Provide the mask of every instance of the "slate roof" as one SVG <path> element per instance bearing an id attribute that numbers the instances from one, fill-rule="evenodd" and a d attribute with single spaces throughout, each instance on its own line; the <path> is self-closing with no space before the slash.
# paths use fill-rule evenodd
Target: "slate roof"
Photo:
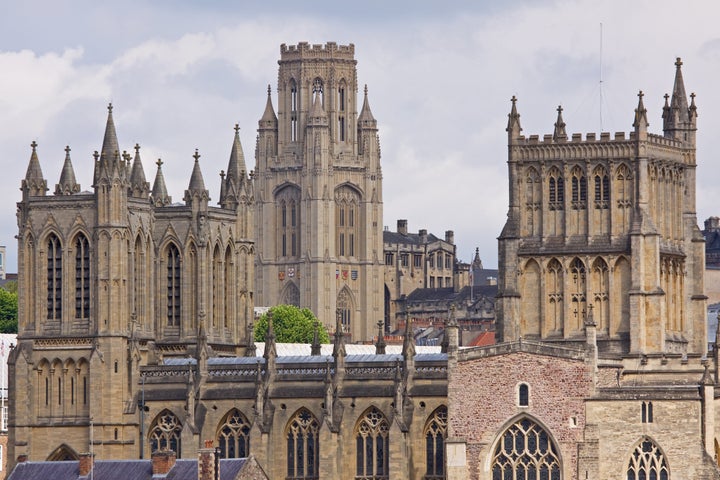
<path id="1" fill-rule="evenodd" d="M 8 480 L 77 480 L 79 472 L 79 461 L 41 462 L 33 462 L 29 461 L 17 464 L 7 479 Z"/>
<path id="2" fill-rule="evenodd" d="M 423 245 L 422 244 L 419 234 L 415 233 L 402 234 L 397 232 L 387 231 L 383 231 L 383 243 L 398 244 Z M 437 237 L 434 234 L 428 233 L 426 243 L 432 243 L 445 240 Z"/>
<path id="3" fill-rule="evenodd" d="M 472 291 L 470 286 L 463 287 L 456 293 L 452 287 L 446 288 L 419 288 L 410 293 L 407 298 L 407 303 L 424 302 L 451 302 L 455 303 L 468 301 L 472 293 L 474 301 L 484 297 L 494 298 L 498 291 L 498 285 L 483 285 L 472 287 Z"/>

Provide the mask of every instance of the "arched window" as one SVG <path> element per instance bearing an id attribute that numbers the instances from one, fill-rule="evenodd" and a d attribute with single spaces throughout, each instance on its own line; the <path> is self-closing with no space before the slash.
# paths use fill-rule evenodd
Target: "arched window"
<path id="1" fill-rule="evenodd" d="M 75 256 L 75 318 L 80 319 L 90 319 L 90 258 L 89 243 L 85 235 L 79 234 L 74 242 Z"/>
<path id="2" fill-rule="evenodd" d="M 180 254 L 178 249 L 174 244 L 170 244 L 167 250 L 166 263 L 167 261 L 167 322 L 168 326 L 179 326 L 180 322 L 181 296 L 181 269 Z"/>
<path id="3" fill-rule="evenodd" d="M 492 462 L 492 480 L 519 479 L 533 479 L 561 480 L 561 468 L 557 448 L 553 440 L 547 432 L 539 425 L 527 418 L 522 418 L 513 424 L 504 432 L 497 445 Z"/>
<path id="4" fill-rule="evenodd" d="M 360 419 L 356 427 L 356 478 L 371 479 L 387 479 L 389 475 L 389 425 L 383 413 L 375 407 L 371 407 Z"/>
<path id="5" fill-rule="evenodd" d="M 641 407 L 641 419 L 642 423 L 653 423 L 653 404 L 650 400 L 649 402 L 643 401 Z"/>
<path id="6" fill-rule="evenodd" d="M 526 210 L 526 234 L 533 235 L 540 235 L 540 228 L 542 223 L 541 218 L 541 183 L 540 176 L 535 168 L 529 167 L 526 173 L 525 212 Z"/>
<path id="7" fill-rule="evenodd" d="M 136 239 L 135 244 L 132 261 L 132 276 L 133 280 L 132 291 L 132 310 L 141 325 L 144 325 L 145 317 L 141 299 L 144 293 L 144 275 L 145 271 L 144 266 L 144 261 L 145 257 L 143 249 L 143 243 L 139 234 Z"/>
<path id="8" fill-rule="evenodd" d="M 168 410 L 163 410 L 155 419 L 149 431 L 149 441 L 151 452 L 162 451 L 174 451 L 177 457 L 181 458 L 181 439 L 182 425 L 178 418 L 173 413 Z"/>
<path id="9" fill-rule="evenodd" d="M 607 263 L 599 256 L 593 264 L 592 273 L 592 287 L 593 291 L 592 296 L 594 309 L 593 314 L 594 320 L 598 327 L 598 331 L 604 333 L 609 333 L 609 313 L 610 309 L 609 300 L 609 271 Z"/>
<path id="10" fill-rule="evenodd" d="M 525 407 L 529 406 L 529 385 L 525 383 L 521 383 L 518 387 L 518 406 Z"/>
<path id="11" fill-rule="evenodd" d="M 232 254 L 231 248 L 227 246 L 225 253 L 224 269 L 225 293 L 223 305 L 223 320 L 225 328 L 230 328 L 231 323 L 231 319 L 236 310 L 235 297 L 233 293 L 234 292 L 233 288 L 234 282 Z"/>
<path id="12" fill-rule="evenodd" d="M 290 124 L 291 141 L 294 142 L 298 140 L 298 95 L 297 86 L 295 80 L 291 78 L 290 83 L 290 118 L 291 126 Z"/>
<path id="13" fill-rule="evenodd" d="M 425 480 L 440 479 L 445 479 L 444 462 L 444 446 L 447 435 L 447 406 L 441 406 L 434 411 L 427 422 L 424 430 L 426 441 L 426 471 Z"/>
<path id="14" fill-rule="evenodd" d="M 224 304 L 224 281 L 223 276 L 224 272 L 224 268 L 222 264 L 222 258 L 219 245 L 216 245 L 213 252 L 212 273 L 212 309 L 213 313 L 212 324 L 213 328 L 218 328 L 220 320 L 224 315 L 223 302 Z"/>
<path id="15" fill-rule="evenodd" d="M 59 239 L 55 234 L 51 234 L 48 239 L 47 244 L 47 319 L 60 320 L 62 315 L 62 247 Z"/>
<path id="16" fill-rule="evenodd" d="M 564 182 L 560 170 L 554 167 L 549 172 L 548 178 L 549 186 L 549 198 L 548 196 L 550 210 L 563 210 L 564 208 L 563 201 L 564 203 Z"/>
<path id="17" fill-rule="evenodd" d="M 594 170 L 594 201 L 596 209 L 608 209 L 609 207 L 610 194 L 609 177 L 603 167 L 599 166 Z"/>
<path id="18" fill-rule="evenodd" d="M 277 193 L 275 199 L 277 207 L 277 252 L 279 257 L 286 257 L 295 258 L 299 257 L 300 247 L 299 235 L 300 231 L 300 191 L 297 187 L 291 186 L 287 186 Z"/>
<path id="19" fill-rule="evenodd" d="M 627 470 L 627 480 L 669 480 L 670 476 L 668 467 L 664 455 L 655 443 L 649 438 L 645 436 L 638 444 L 633 451 L 629 460 Z"/>
<path id="20" fill-rule="evenodd" d="M 300 292 L 297 286 L 293 281 L 289 281 L 283 291 L 281 297 L 281 304 L 292 305 L 299 307 L 300 305 Z"/>
<path id="21" fill-rule="evenodd" d="M 360 200 L 360 195 L 356 190 L 348 186 L 342 186 L 336 190 L 335 194 L 336 212 L 336 252 L 338 256 L 345 257 L 355 257 L 357 253 L 358 225 L 357 217 Z"/>
<path id="22" fill-rule="evenodd" d="M 587 314 L 586 307 L 586 269 L 584 264 L 579 258 L 575 258 L 571 263 L 570 272 L 570 283 L 571 316 L 574 320 L 574 328 L 579 329 L 584 327 L 584 322 Z"/>
<path id="23" fill-rule="evenodd" d="M 351 294 L 347 288 L 343 288 L 337 297 L 336 314 L 339 317 L 344 333 L 351 333 L 352 302 Z"/>
<path id="24" fill-rule="evenodd" d="M 47 461 L 77 461 L 79 458 L 78 454 L 70 447 L 65 444 L 63 444 L 58 447 L 48 456 Z"/>
<path id="25" fill-rule="evenodd" d="M 319 478 L 318 468 L 319 464 L 319 423 L 308 409 L 302 408 L 291 419 L 288 424 L 287 431 L 287 478 L 294 479 L 315 479 Z"/>
<path id="26" fill-rule="evenodd" d="M 550 331 L 557 334 L 562 332 L 564 318 L 563 313 L 564 284 L 563 275 L 563 268 L 557 259 L 552 259 L 548 264 L 546 271 L 546 286 L 548 302 L 547 309 L 547 317 Z"/>
<path id="27" fill-rule="evenodd" d="M 246 417 L 237 409 L 232 409 L 225 417 L 218 433 L 218 443 L 220 450 L 220 458 L 245 458 L 249 455 L 250 447 L 250 424 Z"/>
<path id="28" fill-rule="evenodd" d="M 572 209 L 582 209 L 586 208 L 587 196 L 587 183 L 586 178 L 582 170 L 577 166 L 572 169 L 571 175 L 572 187 Z"/>
<path id="29" fill-rule="evenodd" d="M 338 133 L 337 137 L 340 142 L 345 142 L 346 140 L 346 86 L 343 80 L 338 88 Z"/>

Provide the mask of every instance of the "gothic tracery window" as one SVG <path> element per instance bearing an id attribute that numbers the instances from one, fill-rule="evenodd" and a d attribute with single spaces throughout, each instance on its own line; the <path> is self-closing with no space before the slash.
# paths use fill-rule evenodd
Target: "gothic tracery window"
<path id="1" fill-rule="evenodd" d="M 346 85 L 343 80 L 338 88 L 338 133 L 337 137 L 340 142 L 346 141 Z"/>
<path id="2" fill-rule="evenodd" d="M 572 191 L 572 209 L 582 209 L 586 208 L 587 196 L 587 183 L 586 178 L 582 170 L 578 167 L 574 167 L 571 173 Z"/>
<path id="3" fill-rule="evenodd" d="M 226 416 L 224 421 L 218 433 L 218 443 L 220 450 L 220 458 L 245 458 L 249 455 L 250 447 L 250 424 L 246 417 L 237 409 L 232 409 Z"/>
<path id="4" fill-rule="evenodd" d="M 347 288 L 343 288 L 337 298 L 336 313 L 338 316 L 344 333 L 351 333 L 352 300 L 351 295 Z"/>
<path id="5" fill-rule="evenodd" d="M 584 325 L 584 321 L 587 315 L 586 298 L 586 269 L 584 264 L 579 258 L 575 258 L 571 264 L 570 270 L 571 292 L 570 298 L 571 302 L 571 314 L 574 319 L 574 328 L 581 329 Z"/>
<path id="6" fill-rule="evenodd" d="M 389 425 L 383 413 L 375 407 L 370 407 L 358 422 L 356 429 L 356 477 L 365 480 L 377 480 L 389 478 Z"/>
<path id="7" fill-rule="evenodd" d="M 425 430 L 426 446 L 426 471 L 425 480 L 445 479 L 444 460 L 445 462 L 444 452 L 445 440 L 447 437 L 447 406 L 441 406 L 434 411 L 426 424 Z"/>
<path id="8" fill-rule="evenodd" d="M 564 210 L 564 181 L 560 171 L 556 168 L 552 168 L 549 173 L 548 179 L 549 191 L 549 206 L 550 210 Z"/>
<path id="9" fill-rule="evenodd" d="M 557 259 L 552 259 L 548 264 L 546 271 L 546 285 L 548 300 L 548 320 L 551 330 L 557 333 L 561 332 L 563 325 L 563 305 L 564 291 L 563 268 Z"/>
<path id="10" fill-rule="evenodd" d="M 55 234 L 51 234 L 48 239 L 47 244 L 47 318 L 50 319 L 60 320 L 62 313 L 62 247 L 59 239 Z"/>
<path id="11" fill-rule="evenodd" d="M 171 451 L 175 452 L 177 457 L 181 458 L 181 439 L 182 425 L 178 418 L 173 413 L 168 410 L 164 410 L 158 416 L 153 423 L 149 433 L 149 441 L 151 452 L 162 451 Z"/>
<path id="12" fill-rule="evenodd" d="M 594 193 L 595 209 L 605 209 L 609 208 L 610 193 L 609 178 L 604 168 L 602 167 L 595 168 L 594 177 Z"/>
<path id="13" fill-rule="evenodd" d="M 298 140 L 298 94 L 297 85 L 294 79 L 290 79 L 290 123 L 291 121 L 290 128 L 291 141 L 294 142 Z"/>
<path id="14" fill-rule="evenodd" d="M 561 480 L 561 468 L 557 448 L 552 438 L 541 426 L 527 418 L 521 418 L 509 427 L 503 434 L 495 450 L 492 461 L 492 480 L 501 480 L 529 479 L 536 480 Z"/>
<path id="15" fill-rule="evenodd" d="M 276 196 L 276 202 L 278 210 L 277 234 L 278 236 L 278 256 L 296 258 L 299 256 L 300 248 L 299 233 L 300 235 L 300 190 L 295 187 L 289 186 L 282 189 Z"/>
<path id="16" fill-rule="evenodd" d="M 296 413 L 289 422 L 287 429 L 287 479 L 315 479 L 319 478 L 319 424 L 316 418 L 307 409 L 303 408 Z"/>
<path id="17" fill-rule="evenodd" d="M 633 451 L 629 460 L 627 470 L 627 480 L 669 480 L 670 476 L 666 460 L 664 455 L 657 445 L 649 438 L 645 436 L 639 443 Z"/>
<path id="18" fill-rule="evenodd" d="M 89 319 L 90 315 L 90 258 L 89 243 L 85 235 L 79 234 L 74 242 L 75 256 L 75 318 L 80 319 Z"/>

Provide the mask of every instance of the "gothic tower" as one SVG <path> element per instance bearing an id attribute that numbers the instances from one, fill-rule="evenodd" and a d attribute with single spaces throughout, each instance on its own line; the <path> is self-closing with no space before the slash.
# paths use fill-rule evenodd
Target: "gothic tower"
<path id="1" fill-rule="evenodd" d="M 182 203 L 172 203 L 165 184 L 160 159 L 152 191 L 145 175 L 137 143 L 134 156 L 120 149 L 110 105 L 100 154 L 95 151 L 93 191 L 80 191 L 67 147 L 60 179 L 52 195 L 47 195 L 47 183 L 42 174 L 35 141 L 22 187 L 22 199 L 18 204 L 18 345 L 9 357 L 10 425 L 9 459 L 25 454 L 31 460 L 76 459 L 79 453 L 93 450 L 101 458 L 131 458 L 150 453 L 141 428 L 144 409 L 137 409 L 141 397 L 140 367 L 174 357 L 195 357 L 198 363 L 209 355 L 236 355 L 245 353 L 247 323 L 252 320 L 253 296 L 252 191 L 236 129 L 227 172 L 222 174 L 219 206 L 211 206 L 200 167 L 200 156 L 196 150 L 191 177 Z M 187 421 L 203 420 L 191 406 L 199 392 L 188 390 Z"/>
<path id="2" fill-rule="evenodd" d="M 286 303 L 310 308 L 324 325 L 332 326 L 339 317 L 344 330 L 355 340 L 369 339 L 373 335 L 375 323 L 382 318 L 382 272 L 380 262 L 382 251 L 382 178 L 377 124 L 370 110 L 366 87 L 361 112 L 357 113 L 357 76 L 353 45 L 344 46 L 331 42 L 324 45 L 311 45 L 303 42 L 295 46 L 282 45 L 278 79 L 278 115 L 274 113 L 269 89 L 266 109 L 259 123 L 254 181 L 256 196 L 256 304 L 266 306 Z"/>
<path id="3" fill-rule="evenodd" d="M 678 58 L 672 97 L 666 95 L 663 113 L 663 135 L 649 134 L 647 112 L 641 91 L 631 133 L 618 132 L 611 138 L 610 133 L 588 134 L 584 140 L 577 133 L 568 138 L 560 107 L 553 133 L 540 140 L 537 135 L 521 136 L 520 118 L 514 96 L 508 124 L 510 199 L 508 219 L 499 239 L 500 273 L 497 311 L 501 339 L 508 341 L 523 338 L 570 342 L 583 340 L 587 324 L 596 326 L 599 348 L 608 352 L 647 354 L 705 354 L 707 342 L 703 275 L 704 263 L 703 238 L 697 225 L 695 202 L 695 157 L 696 107 L 692 93 L 689 105 Z"/>

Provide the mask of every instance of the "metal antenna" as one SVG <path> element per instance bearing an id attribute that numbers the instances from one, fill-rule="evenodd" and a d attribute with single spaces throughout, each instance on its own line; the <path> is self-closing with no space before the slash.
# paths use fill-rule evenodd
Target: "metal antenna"
<path id="1" fill-rule="evenodd" d="M 603 85 L 602 72 L 602 58 L 603 36 L 603 25 L 601 21 L 600 26 L 600 35 L 599 58 L 599 98 L 600 102 L 599 106 L 600 128 L 600 132 L 604 131 L 603 128 L 603 116 L 602 112 L 603 98 L 602 83 Z"/>

